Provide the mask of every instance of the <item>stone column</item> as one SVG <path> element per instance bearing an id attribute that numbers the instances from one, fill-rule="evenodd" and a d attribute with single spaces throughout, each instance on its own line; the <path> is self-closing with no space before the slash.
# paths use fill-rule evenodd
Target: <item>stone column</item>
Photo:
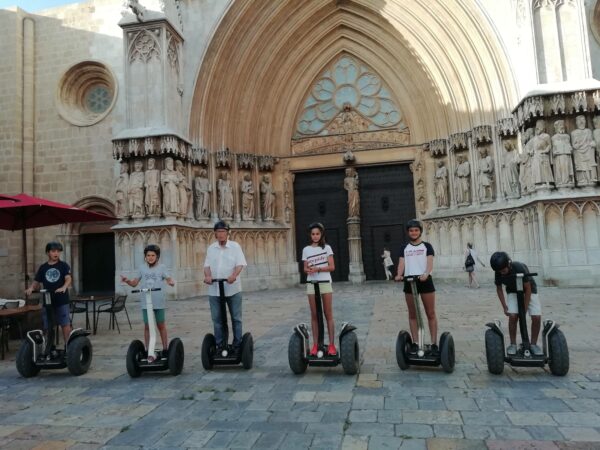
<path id="1" fill-rule="evenodd" d="M 366 279 L 362 259 L 362 252 L 360 228 L 360 217 L 351 217 L 347 219 L 348 231 L 349 259 L 349 281 L 356 284 L 363 283 Z"/>
<path id="2" fill-rule="evenodd" d="M 233 154 L 232 181 L 231 183 L 233 192 L 234 203 L 233 208 L 233 217 L 236 222 L 241 222 L 241 212 L 242 206 L 240 203 L 240 195 L 239 188 L 240 182 L 238 172 L 238 160 L 237 155 Z"/>
<path id="3" fill-rule="evenodd" d="M 218 219 L 218 201 L 217 180 L 218 176 L 216 166 L 216 153 L 212 152 L 209 156 L 208 161 L 208 174 L 212 192 L 211 191 L 210 206 L 211 211 L 210 216 L 212 222 L 216 222 Z"/>

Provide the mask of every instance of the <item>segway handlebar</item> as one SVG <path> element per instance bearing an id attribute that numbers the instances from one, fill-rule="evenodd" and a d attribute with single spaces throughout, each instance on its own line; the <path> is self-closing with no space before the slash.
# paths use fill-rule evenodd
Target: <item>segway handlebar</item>
<path id="1" fill-rule="evenodd" d="M 211 283 L 220 282 L 227 282 L 228 279 L 226 278 L 218 278 L 220 279 L 213 278 Z"/>
<path id="2" fill-rule="evenodd" d="M 160 288 L 139 288 L 141 289 L 132 290 L 131 293 L 136 293 L 154 291 L 158 291 L 163 290 Z"/>
<path id="3" fill-rule="evenodd" d="M 414 281 L 418 281 L 421 275 L 413 275 L 409 276 L 405 276 L 403 279 L 403 281 L 411 282 Z"/>

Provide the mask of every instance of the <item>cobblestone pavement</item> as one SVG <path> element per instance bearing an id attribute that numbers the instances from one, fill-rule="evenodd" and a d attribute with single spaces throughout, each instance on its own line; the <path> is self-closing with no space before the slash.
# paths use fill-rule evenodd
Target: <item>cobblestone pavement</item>
<path id="1" fill-rule="evenodd" d="M 301 288 L 244 294 L 244 329 L 253 333 L 255 341 L 255 367 L 249 371 L 231 367 L 205 372 L 200 361 L 200 340 L 211 328 L 207 299 L 172 301 L 166 318 L 171 337 L 180 336 L 185 343 L 186 359 L 183 375 L 174 378 L 165 373 L 146 374 L 132 381 L 125 371 L 125 354 L 130 341 L 143 335 L 137 298 L 128 305 L 134 331 L 129 330 L 124 315 L 120 314 L 121 334 L 108 329 L 107 317 L 103 317 L 98 335 L 93 336 L 94 354 L 91 371 L 80 377 L 70 376 L 66 370 L 44 372 L 32 379 L 20 378 L 13 362 L 18 343 L 11 340 L 9 357 L 0 363 L 0 447 L 58 449 L 199 448 L 370 449 L 391 448 L 414 449 L 600 449 L 600 352 L 597 344 L 600 320 L 600 289 L 542 289 L 543 316 L 557 320 L 567 336 L 571 357 L 571 369 L 567 377 L 555 377 L 546 370 L 506 367 L 504 374 L 496 377 L 487 372 L 483 338 L 485 321 L 502 317 L 493 286 L 471 290 L 460 285 L 437 282 L 439 331 L 452 331 L 457 349 L 455 373 L 446 375 L 440 369 L 414 368 L 401 372 L 395 362 L 395 339 L 399 328 L 407 328 L 406 309 L 397 284 L 380 282 L 357 286 L 341 283 L 335 285 L 334 301 L 337 324 L 350 319 L 358 328 L 362 364 L 360 376 L 345 376 L 341 368 L 311 368 L 302 376 L 294 376 L 287 365 L 287 345 L 294 323 L 308 320 L 308 304 Z M 82 324 L 82 315 L 77 315 L 75 325 Z"/>

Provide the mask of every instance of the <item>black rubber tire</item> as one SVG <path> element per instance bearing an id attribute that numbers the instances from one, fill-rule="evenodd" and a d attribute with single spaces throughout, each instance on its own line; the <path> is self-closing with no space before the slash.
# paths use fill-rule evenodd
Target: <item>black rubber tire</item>
<path id="1" fill-rule="evenodd" d="M 440 352 L 440 359 L 443 370 L 447 373 L 452 373 L 454 369 L 455 363 L 455 350 L 454 341 L 452 336 L 449 332 L 445 332 L 441 335 L 439 348 Z"/>
<path id="2" fill-rule="evenodd" d="M 139 365 L 140 360 L 146 357 L 146 350 L 144 344 L 139 340 L 133 340 L 128 349 L 126 360 L 127 371 L 131 378 L 136 378 L 140 376 L 142 372 Z"/>
<path id="3" fill-rule="evenodd" d="M 548 344 L 549 362 L 548 362 L 551 373 L 556 376 L 564 376 L 568 373 L 570 364 L 568 347 L 566 339 L 564 335 L 560 329 L 555 329 L 549 337 Z"/>
<path id="4" fill-rule="evenodd" d="M 289 341 L 288 350 L 288 360 L 290 368 L 296 375 L 302 374 L 306 371 L 308 364 L 304 353 L 303 338 L 294 332 L 291 336 Z"/>
<path id="5" fill-rule="evenodd" d="M 201 355 L 202 365 L 205 370 L 213 370 L 213 359 L 216 349 L 216 340 L 213 334 L 209 333 L 205 335 L 202 344 Z"/>
<path id="6" fill-rule="evenodd" d="M 253 342 L 253 338 L 251 333 L 245 333 L 242 338 L 241 347 L 241 360 L 243 368 L 247 370 L 251 369 L 253 366 L 253 349 L 254 351 Z"/>
<path id="7" fill-rule="evenodd" d="M 486 356 L 488 371 L 493 374 L 498 375 L 502 374 L 504 367 L 504 343 L 503 338 L 491 329 L 485 331 L 485 342 Z"/>
<path id="8" fill-rule="evenodd" d="M 398 334 L 396 342 L 396 359 L 398 365 L 401 370 L 407 370 L 410 366 L 409 361 L 407 357 L 407 349 L 412 343 L 412 339 L 407 331 L 401 330 Z"/>
<path id="9" fill-rule="evenodd" d="M 349 331 L 342 336 L 340 342 L 340 354 L 342 366 L 346 375 L 354 375 L 358 373 L 360 365 L 359 358 L 359 348 L 357 336 L 353 331 Z"/>
<path id="10" fill-rule="evenodd" d="M 174 376 L 181 374 L 184 364 L 184 346 L 180 338 L 175 338 L 170 341 L 168 349 L 168 366 L 170 374 Z"/>
<path id="11" fill-rule="evenodd" d="M 33 345 L 28 339 L 24 339 L 22 342 L 16 357 L 16 367 L 20 375 L 25 378 L 34 377 L 40 372 L 40 368 L 34 363 L 33 358 Z"/>
<path id="12" fill-rule="evenodd" d="M 79 376 L 85 374 L 89 370 L 93 356 L 93 347 L 91 342 L 87 336 L 77 336 L 68 343 L 66 355 L 66 359 L 67 367 L 70 373 L 75 376 Z"/>

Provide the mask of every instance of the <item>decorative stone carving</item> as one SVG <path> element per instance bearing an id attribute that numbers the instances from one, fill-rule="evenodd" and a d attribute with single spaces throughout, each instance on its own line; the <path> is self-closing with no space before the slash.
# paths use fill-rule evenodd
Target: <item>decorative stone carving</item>
<path id="1" fill-rule="evenodd" d="M 144 140 L 144 154 L 146 155 L 150 155 L 155 153 L 155 139 L 152 137 L 146 137 Z"/>
<path id="2" fill-rule="evenodd" d="M 179 215 L 183 217 L 187 217 L 190 207 L 191 198 L 192 198 L 191 192 L 191 188 L 188 181 L 184 164 L 180 159 L 175 162 L 176 169 L 178 173 L 178 181 L 179 203 Z"/>
<path id="3" fill-rule="evenodd" d="M 246 173 L 243 177 L 241 183 L 240 188 L 242 195 L 242 220 L 254 220 L 255 215 L 254 200 L 254 192 L 255 194 L 253 183 L 250 174 Z"/>
<path id="4" fill-rule="evenodd" d="M 580 186 L 587 186 L 595 184 L 597 180 L 597 164 L 595 160 L 595 151 L 596 143 L 594 140 L 592 132 L 589 128 L 586 128 L 586 118 L 582 115 L 576 116 L 576 124 L 577 128 L 571 132 L 571 143 L 573 150 L 577 184 Z"/>
<path id="5" fill-rule="evenodd" d="M 466 157 L 460 154 L 457 158 L 458 163 L 455 172 L 455 191 L 456 201 L 458 206 L 466 205 L 470 204 L 470 177 L 471 175 L 470 164 Z"/>
<path id="6" fill-rule="evenodd" d="M 536 121 L 535 134 L 532 140 L 532 144 L 533 152 L 531 165 L 533 182 L 536 188 L 549 188 L 551 183 L 554 183 L 554 179 L 550 163 L 551 141 L 550 135 L 546 133 L 545 126 L 545 121 L 540 119 Z"/>
<path id="7" fill-rule="evenodd" d="M 272 171 L 274 167 L 275 163 L 275 158 L 271 156 L 267 155 L 262 155 L 258 157 L 258 164 L 259 170 L 264 171 Z"/>
<path id="8" fill-rule="evenodd" d="M 434 182 L 434 190 L 438 209 L 443 209 L 448 208 L 449 204 L 448 191 L 448 170 L 445 166 L 444 163 L 441 159 L 437 164 L 438 166 L 435 173 Z"/>
<path id="9" fill-rule="evenodd" d="M 344 188 L 348 193 L 348 218 L 355 218 L 360 217 L 360 205 L 359 182 L 358 174 L 354 168 L 347 168 L 345 171 Z"/>
<path id="10" fill-rule="evenodd" d="M 128 186 L 129 182 L 128 165 L 126 162 L 120 162 L 120 173 L 119 177 L 116 182 L 115 197 L 116 201 L 115 208 L 116 217 L 120 218 L 124 218 L 128 217 Z"/>
<path id="11" fill-rule="evenodd" d="M 157 38 L 160 34 L 160 29 L 154 29 L 152 30 L 143 30 L 137 33 L 137 34 L 133 39 L 129 47 L 129 62 L 132 63 L 138 60 L 144 63 L 146 63 L 154 57 L 160 59 L 161 52 L 160 51 L 160 45 Z"/>
<path id="12" fill-rule="evenodd" d="M 219 205 L 219 219 L 233 219 L 233 193 L 231 183 L 229 177 L 229 172 L 225 171 L 222 171 L 219 179 L 217 185 Z"/>
<path id="13" fill-rule="evenodd" d="M 494 176 L 493 178 L 494 170 L 494 164 L 493 160 L 489 154 L 487 148 L 484 147 L 480 149 L 480 158 L 478 162 L 479 178 L 479 197 L 481 202 L 491 202 L 494 198 L 493 188 Z"/>
<path id="14" fill-rule="evenodd" d="M 571 93 L 572 111 L 573 113 L 586 112 L 588 111 L 586 93 L 585 91 L 581 91 L 577 92 Z"/>
<path id="15" fill-rule="evenodd" d="M 174 159 L 168 156 L 165 160 L 165 167 L 161 172 L 161 183 L 163 194 L 163 213 L 166 217 L 179 215 L 179 203 L 180 199 L 178 187 L 180 175 L 174 168 Z"/>
<path id="16" fill-rule="evenodd" d="M 594 130 L 593 131 L 593 137 L 596 144 L 596 152 L 598 164 L 597 168 L 598 170 L 598 179 L 600 179 L 600 116 L 594 116 L 593 121 Z M 598 92 L 600 91 L 595 91 Z"/>
<path id="17" fill-rule="evenodd" d="M 422 215 L 426 214 L 427 210 L 427 195 L 425 175 L 425 167 L 423 154 L 423 150 L 421 147 L 416 153 L 414 162 L 410 164 L 409 168 L 413 174 L 417 212 Z"/>
<path id="18" fill-rule="evenodd" d="M 209 218 L 210 210 L 210 197 L 212 188 L 211 187 L 209 178 L 208 178 L 206 169 L 203 168 L 197 171 L 193 183 L 193 188 L 195 204 L 195 219 L 200 220 Z"/>
<path id="19" fill-rule="evenodd" d="M 208 150 L 204 148 L 192 148 L 191 151 L 191 161 L 195 164 L 204 164 L 204 165 L 208 164 Z"/>
<path id="20" fill-rule="evenodd" d="M 504 195 L 508 198 L 520 198 L 519 173 L 519 155 L 512 141 L 510 140 L 504 140 L 503 145 L 504 150 L 505 150 L 502 164 L 503 184 Z"/>
<path id="21" fill-rule="evenodd" d="M 522 195 L 527 195 L 533 191 L 532 170 L 533 142 L 534 128 L 527 128 L 521 135 L 523 151 L 520 156 L 520 164 L 519 179 Z"/>
<path id="22" fill-rule="evenodd" d="M 127 8 L 131 9 L 134 14 L 139 22 L 143 22 L 146 9 L 138 0 L 127 0 L 126 5 L 127 3 Z"/>
<path id="23" fill-rule="evenodd" d="M 554 115 L 565 114 L 566 112 L 565 102 L 565 98 L 564 94 L 555 94 L 550 97 L 550 112 Z"/>
<path id="24" fill-rule="evenodd" d="M 351 149 L 349 148 L 344 152 L 343 159 L 344 163 L 350 164 L 355 162 L 355 156 Z"/>
<path id="25" fill-rule="evenodd" d="M 145 179 L 144 183 L 145 191 L 145 204 L 147 215 L 150 217 L 160 217 L 162 209 L 160 191 L 160 174 L 159 170 L 155 169 L 155 158 L 149 158 L 147 162 L 147 169 L 145 172 Z"/>
<path id="26" fill-rule="evenodd" d="M 263 216 L 263 220 L 267 221 L 274 220 L 275 210 L 275 192 L 272 184 L 270 175 L 264 174 L 262 178 L 260 189 L 261 195 L 261 199 Z"/>
<path id="27" fill-rule="evenodd" d="M 144 199 L 144 189 L 145 179 L 143 169 L 143 162 L 137 159 L 134 163 L 134 171 L 130 176 L 128 193 L 129 203 L 129 212 L 133 219 L 143 218 L 145 216 Z"/>
<path id="28" fill-rule="evenodd" d="M 429 142 L 429 146 L 428 144 L 430 154 L 432 157 L 443 156 L 447 155 L 447 145 L 448 141 L 444 139 L 437 139 Z M 459 142 L 454 142 L 455 145 Z M 456 147 L 450 147 L 454 149 Z M 465 133 L 460 133 L 463 134 Z"/>
<path id="29" fill-rule="evenodd" d="M 597 91 L 593 91 L 592 97 L 594 105 L 594 110 L 596 111 L 600 111 L 600 90 L 595 90 Z"/>
<path id="30" fill-rule="evenodd" d="M 552 147 L 552 159 L 554 170 L 554 175 L 555 183 L 557 188 L 564 187 L 572 187 L 574 184 L 574 173 L 572 159 L 572 147 L 570 141 L 570 137 L 565 131 L 564 120 L 558 120 L 554 122 L 555 134 L 551 137 Z"/>
<path id="31" fill-rule="evenodd" d="M 113 141 L 113 155 L 115 159 L 126 159 L 141 156 L 152 156 L 169 154 L 177 157 L 183 160 L 206 164 L 207 160 L 194 160 L 194 158 L 205 158 L 206 150 L 203 150 L 204 154 L 198 155 L 198 151 L 202 152 L 202 150 L 197 150 L 193 151 L 190 145 L 185 141 L 176 136 L 170 135 L 141 138 L 119 139 Z"/>
<path id="32" fill-rule="evenodd" d="M 132 156 L 140 156 L 141 152 L 140 151 L 140 143 L 139 139 L 130 139 L 129 142 L 129 154 Z"/>
<path id="33" fill-rule="evenodd" d="M 483 125 L 474 127 L 472 132 L 473 134 L 473 139 L 476 145 L 484 145 L 488 144 L 492 142 L 492 127 L 489 125 Z"/>
<path id="34" fill-rule="evenodd" d="M 229 148 L 225 148 L 227 149 L 217 151 L 215 154 L 215 162 L 217 167 L 229 167 L 231 163 L 231 154 Z"/>
<path id="35" fill-rule="evenodd" d="M 523 104 L 523 119 L 526 121 L 532 118 L 538 117 L 544 115 L 544 106 L 543 97 L 538 96 L 526 98 Z"/>
<path id="36" fill-rule="evenodd" d="M 331 135 L 308 138 L 292 139 L 292 154 L 297 155 L 322 154 L 330 153 L 345 152 L 350 149 L 354 152 L 359 150 L 377 149 L 395 147 L 410 144 L 410 133 L 407 127 L 401 131 L 395 130 L 370 131 L 367 133 L 358 133 L 350 134 L 350 141 L 347 135 Z"/>
<path id="37" fill-rule="evenodd" d="M 254 167 L 255 162 L 256 158 L 255 155 L 247 153 L 242 153 L 237 155 L 238 167 L 242 169 L 250 169 Z"/>
<path id="38" fill-rule="evenodd" d="M 448 141 L 450 150 L 455 151 L 463 150 L 468 148 L 468 135 L 465 131 L 460 133 L 455 133 L 450 135 Z"/>
<path id="39" fill-rule="evenodd" d="M 496 125 L 497 131 L 498 136 L 505 137 L 512 137 L 517 135 L 518 129 L 516 125 L 516 121 L 514 117 L 509 117 L 498 120 Z"/>

